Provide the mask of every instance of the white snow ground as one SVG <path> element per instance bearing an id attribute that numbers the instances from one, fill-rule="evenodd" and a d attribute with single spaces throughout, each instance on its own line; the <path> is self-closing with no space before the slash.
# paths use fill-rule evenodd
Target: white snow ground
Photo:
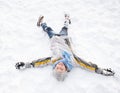
<path id="1" fill-rule="evenodd" d="M 120 0 L 0 0 L 0 93 L 120 93 L 120 64 L 119 59 L 120 61 L 120 27 Z M 50 56 L 49 39 L 45 33 L 41 29 L 36 26 L 36 22 L 40 14 L 44 15 L 47 23 L 57 32 L 60 30 L 63 24 L 64 16 L 64 12 L 68 11 L 71 14 L 72 24 L 69 30 L 69 34 L 72 38 L 74 46 L 74 50 L 75 50 L 77 54 L 86 60 L 97 64 L 101 67 L 106 68 L 111 67 L 116 73 L 115 77 L 107 77 L 78 68 L 73 69 L 68 76 L 64 82 L 59 82 L 52 76 L 51 65 L 43 68 L 34 68 L 21 71 L 16 70 L 14 66 L 16 62 L 21 61 L 30 62 L 33 60 L 43 57 Z"/>

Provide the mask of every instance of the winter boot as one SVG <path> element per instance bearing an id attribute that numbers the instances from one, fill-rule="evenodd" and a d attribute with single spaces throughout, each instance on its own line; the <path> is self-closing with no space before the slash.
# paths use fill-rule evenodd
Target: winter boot
<path id="1" fill-rule="evenodd" d="M 68 20 L 69 24 L 71 24 L 70 15 L 69 14 L 65 14 L 65 20 Z"/>
<path id="2" fill-rule="evenodd" d="M 64 16 L 65 16 L 64 26 L 68 28 L 68 25 L 72 23 L 71 22 L 69 14 L 65 14 Z"/>
<path id="3" fill-rule="evenodd" d="M 40 26 L 43 21 L 44 16 L 40 16 L 37 22 L 37 26 L 40 27 Z"/>

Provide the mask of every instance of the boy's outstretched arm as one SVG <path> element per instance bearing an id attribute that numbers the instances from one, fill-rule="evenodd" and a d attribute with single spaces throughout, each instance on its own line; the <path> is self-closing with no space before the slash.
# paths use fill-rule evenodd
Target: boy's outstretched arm
<path id="1" fill-rule="evenodd" d="M 26 62 L 27 63 L 23 62 L 17 62 L 15 65 L 16 69 L 24 69 L 34 67 L 41 67 L 51 64 L 53 64 L 57 61 L 61 59 L 62 58 L 57 58 L 55 59 L 51 57 L 44 57 L 46 58 L 41 58 L 37 60 L 35 60 L 30 63 Z"/>
<path id="2" fill-rule="evenodd" d="M 89 70 L 93 71 L 99 74 L 101 74 L 107 76 L 114 76 L 115 72 L 114 71 L 113 72 L 111 68 L 105 69 L 99 68 L 97 65 L 90 62 L 87 62 L 80 58 L 74 54 L 75 61 L 82 67 Z"/>
<path id="3" fill-rule="evenodd" d="M 47 57 L 45 58 L 41 58 L 37 60 L 35 60 L 30 63 L 21 62 L 17 62 L 15 65 L 16 69 L 24 69 L 34 67 L 47 66 L 45 65 L 51 64 L 51 57 Z"/>

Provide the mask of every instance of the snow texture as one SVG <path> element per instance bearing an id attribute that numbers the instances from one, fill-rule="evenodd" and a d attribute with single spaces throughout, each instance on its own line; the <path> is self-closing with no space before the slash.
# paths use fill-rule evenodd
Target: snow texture
<path id="1" fill-rule="evenodd" d="M 0 0 L 0 93 L 120 93 L 120 37 L 120 0 Z M 36 26 L 38 18 L 41 14 L 45 16 L 45 20 L 49 26 L 50 26 L 56 31 L 54 32 L 59 32 L 63 25 L 64 17 L 64 13 L 70 13 L 71 17 L 72 23 L 69 29 L 69 35 L 72 39 L 74 50 L 78 55 L 87 61 L 90 61 L 99 65 L 100 67 L 107 68 L 111 67 L 117 74 L 113 77 L 108 77 L 104 76 L 88 71 L 84 70 L 80 68 L 75 68 L 71 71 L 67 77 L 64 82 L 58 82 L 52 75 L 52 67 L 48 66 L 43 68 L 34 68 L 28 69 L 21 71 L 16 70 L 14 66 L 16 62 L 22 61 L 27 62 L 31 62 L 31 61 L 39 58 L 46 57 L 51 55 L 49 38 L 48 38 L 47 34 L 42 31 L 42 29 Z"/>

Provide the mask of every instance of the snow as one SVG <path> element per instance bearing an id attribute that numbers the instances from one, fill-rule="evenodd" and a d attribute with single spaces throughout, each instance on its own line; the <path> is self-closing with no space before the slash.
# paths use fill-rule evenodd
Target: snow
<path id="1" fill-rule="evenodd" d="M 120 93 L 120 70 L 119 72 L 120 64 L 119 62 L 120 58 L 120 16 L 120 0 L 0 0 L 0 93 L 49 93 L 47 92 L 54 93 Z M 45 20 L 49 26 L 51 26 L 58 33 L 63 25 L 64 15 L 65 12 L 69 12 L 71 16 L 72 24 L 69 29 L 69 36 L 72 38 L 74 49 L 79 56 L 88 61 L 98 64 L 100 67 L 107 68 L 111 67 L 116 73 L 115 77 L 107 77 L 88 71 L 79 68 L 75 68 L 70 72 L 68 76 L 64 82 L 60 82 L 55 79 L 52 75 L 52 67 L 48 66 L 43 68 L 34 68 L 28 69 L 21 71 L 16 70 L 14 66 L 16 62 L 22 61 L 26 62 L 30 62 L 33 60 L 51 55 L 49 39 L 46 34 L 42 30 L 42 29 L 37 27 L 36 24 L 38 18 L 41 14 L 45 16 Z"/>

